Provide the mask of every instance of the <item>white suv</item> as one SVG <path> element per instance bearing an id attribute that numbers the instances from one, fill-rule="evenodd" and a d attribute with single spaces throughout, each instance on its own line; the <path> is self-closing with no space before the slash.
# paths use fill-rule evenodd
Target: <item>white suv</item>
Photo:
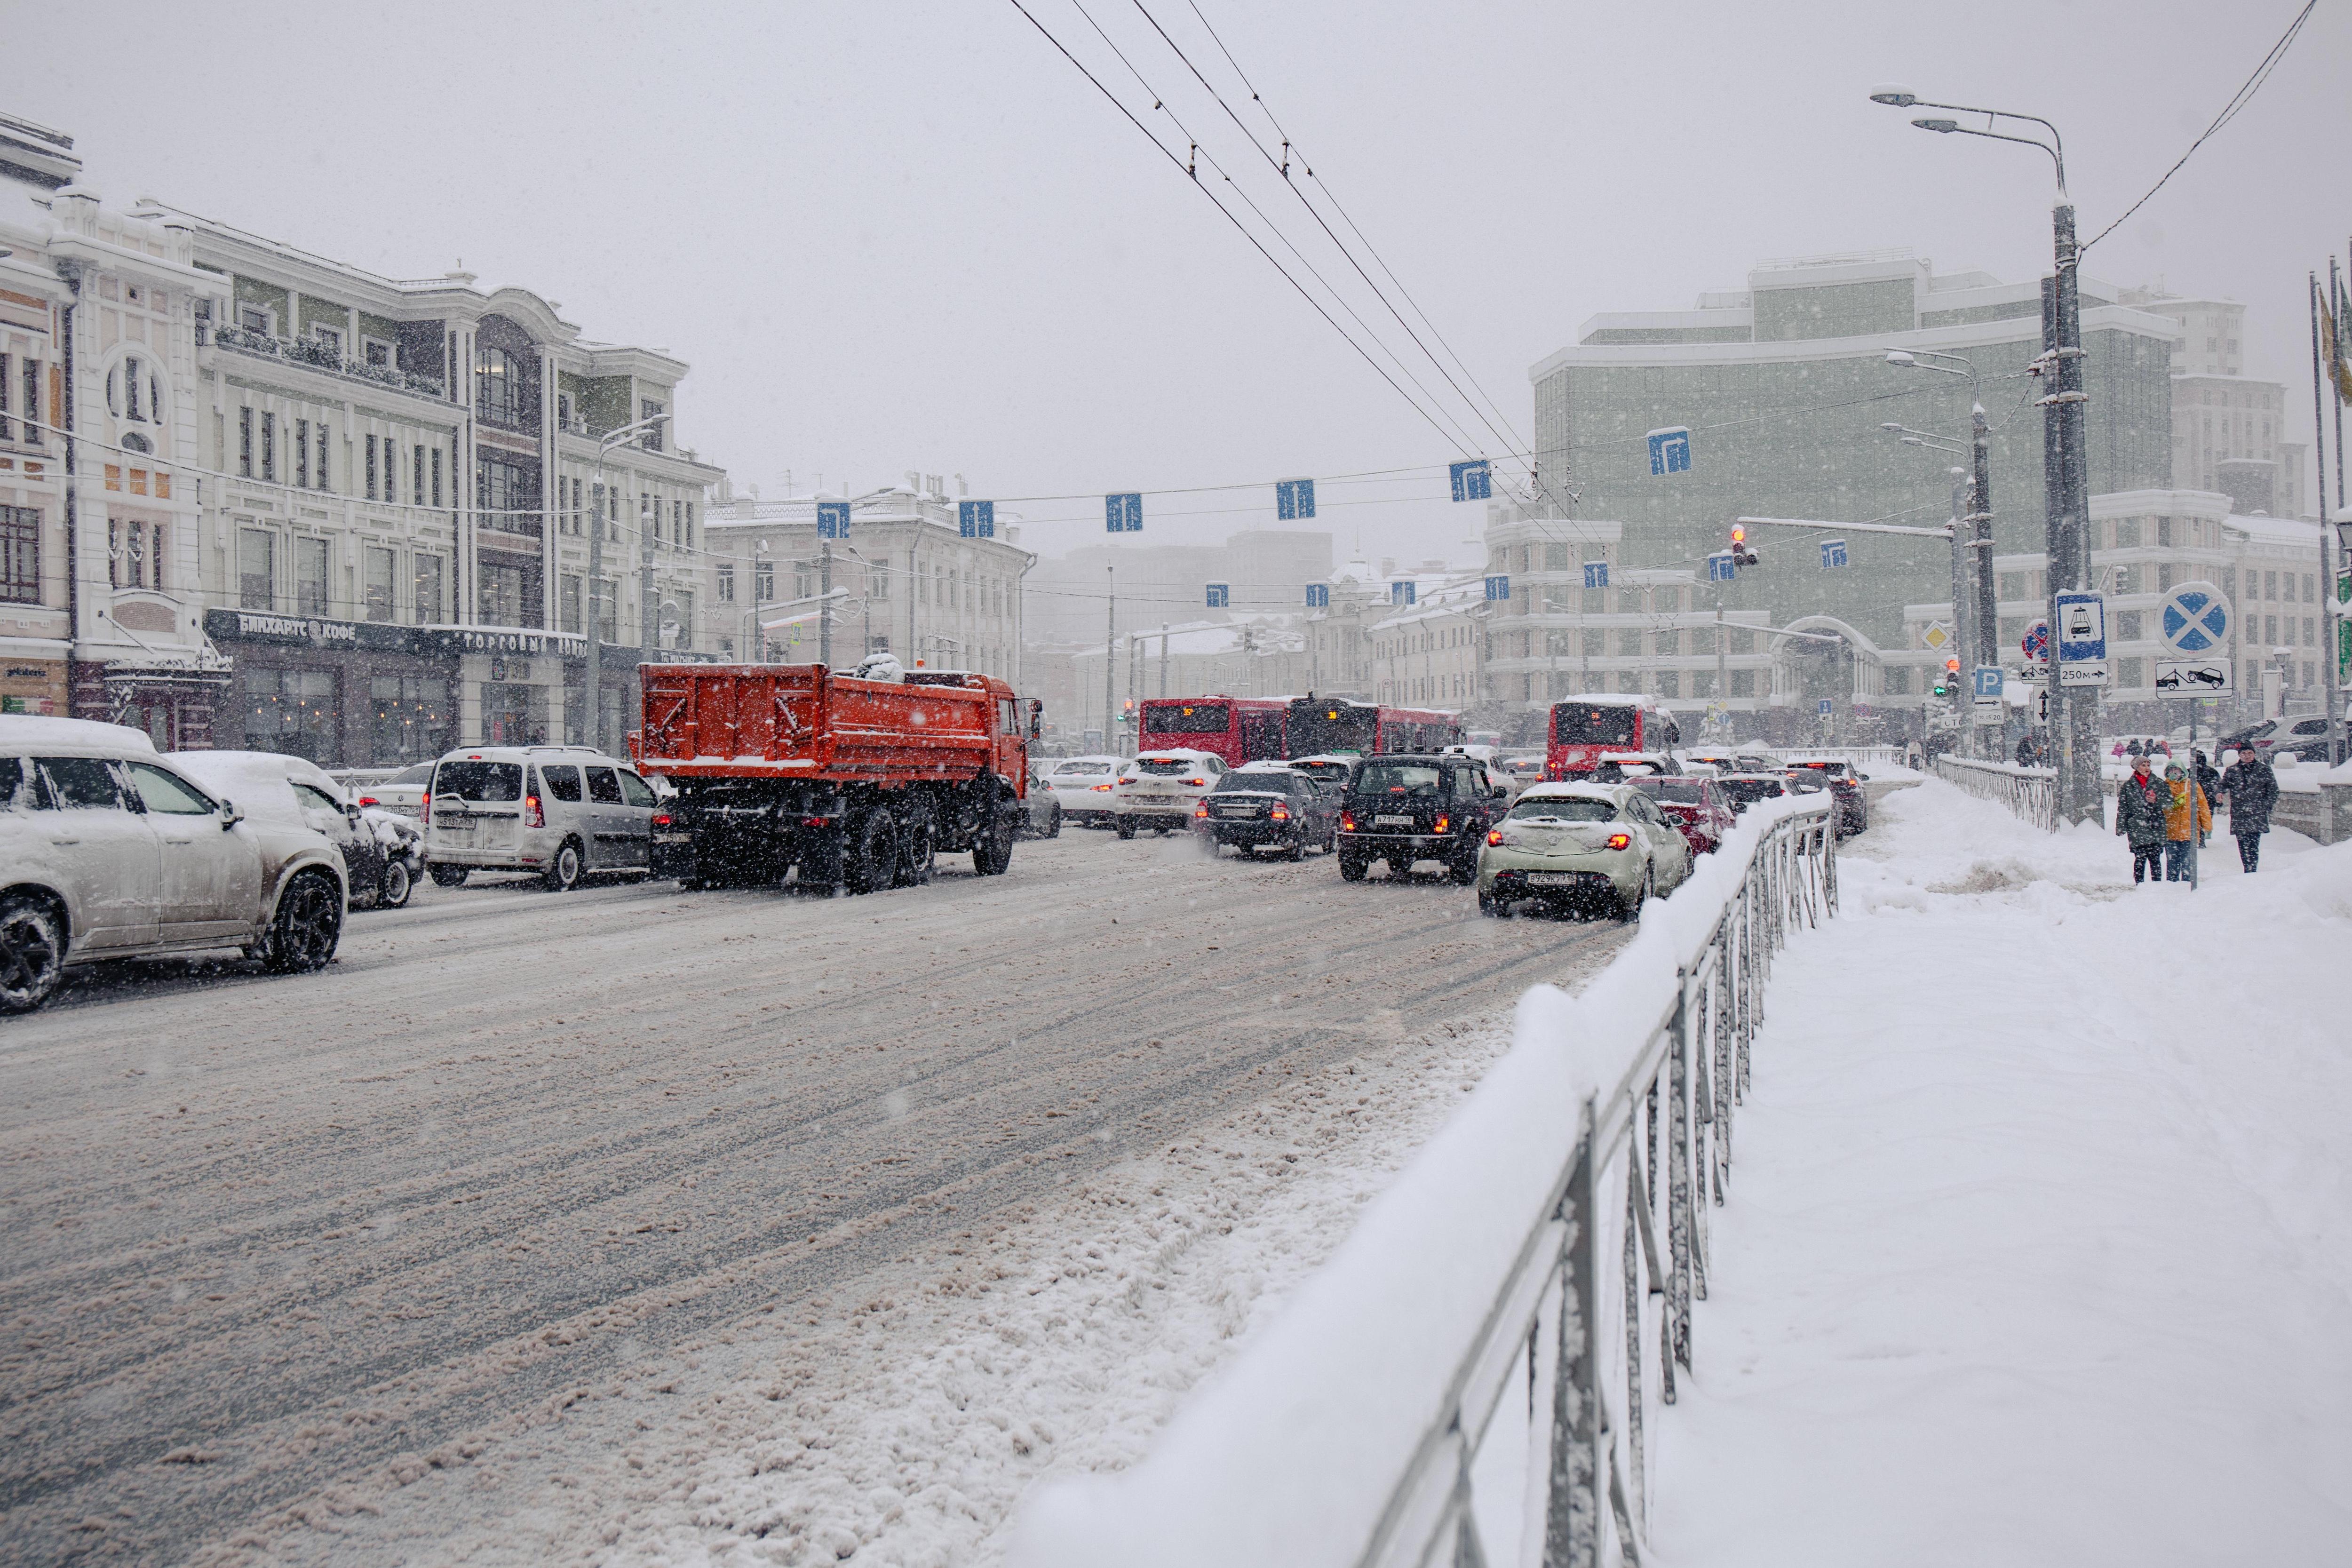
<path id="1" fill-rule="evenodd" d="M 590 747 L 478 747 L 451 752 L 438 760 L 424 800 L 426 860 L 436 885 L 460 886 L 474 868 L 540 872 L 550 889 L 569 890 L 592 872 L 648 873 L 656 795 L 633 769 Z"/>
<path id="2" fill-rule="evenodd" d="M 315 830 L 247 816 L 229 797 L 215 795 L 155 754 L 147 736 L 123 727 L 43 718 L 0 717 L 0 1014 L 29 1011 L 48 999 L 69 967 L 103 960 L 237 948 L 280 972 L 317 969 L 332 960 L 348 905 L 345 876 L 338 848 Z"/>
<path id="3" fill-rule="evenodd" d="M 1214 753 L 1187 748 L 1146 752 L 1121 764 L 1112 791 L 1117 837 L 1130 840 L 1140 827 L 1150 827 L 1160 833 L 1190 829 L 1195 808 L 1228 771 L 1222 758 Z"/>

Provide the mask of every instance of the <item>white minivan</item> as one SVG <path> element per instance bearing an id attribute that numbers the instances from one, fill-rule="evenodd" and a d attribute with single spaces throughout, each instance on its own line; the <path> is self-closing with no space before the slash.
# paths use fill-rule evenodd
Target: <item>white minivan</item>
<path id="1" fill-rule="evenodd" d="M 529 746 L 463 748 L 438 758 L 422 804 L 425 817 L 425 853 L 433 880 L 443 888 L 461 885 L 473 869 L 540 872 L 550 889 L 570 890 L 588 874 L 648 872 L 656 795 L 633 769 L 590 747 Z"/>

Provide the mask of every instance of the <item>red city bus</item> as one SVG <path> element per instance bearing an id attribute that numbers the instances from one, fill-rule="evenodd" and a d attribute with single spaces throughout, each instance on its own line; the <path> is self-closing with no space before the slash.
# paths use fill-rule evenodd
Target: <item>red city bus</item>
<path id="1" fill-rule="evenodd" d="M 1285 704 L 1278 699 L 1237 699 L 1217 696 L 1148 700 L 1140 704 L 1139 750 L 1190 749 L 1215 753 L 1234 768 L 1253 761 L 1284 757 Z"/>
<path id="2" fill-rule="evenodd" d="M 1286 726 L 1287 757 L 1299 758 L 1331 753 L 1426 752 L 1462 743 L 1464 731 L 1458 715 L 1451 711 L 1389 707 L 1346 698 L 1319 698 L 1309 696 L 1289 701 Z"/>
<path id="3" fill-rule="evenodd" d="M 1653 699 L 1638 694 L 1587 693 L 1551 705 L 1549 722 L 1544 780 L 1557 782 L 1594 772 L 1604 753 L 1663 753 L 1680 742 L 1679 730 L 1670 714 Z"/>

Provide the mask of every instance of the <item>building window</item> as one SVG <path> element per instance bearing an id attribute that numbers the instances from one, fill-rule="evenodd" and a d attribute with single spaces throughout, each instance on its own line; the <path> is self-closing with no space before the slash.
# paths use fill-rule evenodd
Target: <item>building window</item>
<path id="1" fill-rule="evenodd" d="M 238 535 L 239 604 L 242 608 L 267 612 L 274 609 L 274 532 L 264 529 L 242 528 Z"/>
<path id="2" fill-rule="evenodd" d="M 648 426 L 640 437 L 641 445 L 648 451 L 659 452 L 665 450 L 664 438 L 666 420 Z M 660 401 L 646 399 L 641 401 L 640 420 L 656 419 L 666 414 L 666 405 Z"/>
<path id="3" fill-rule="evenodd" d="M 39 582 L 41 512 L 36 509 L 0 505 L 0 602 L 36 604 L 40 600 Z"/>
<path id="4" fill-rule="evenodd" d="M 383 340 L 371 337 L 362 337 L 362 352 L 364 363 L 371 366 L 388 369 L 396 368 L 396 353 L 394 345 Z"/>
<path id="5" fill-rule="evenodd" d="M 675 650 L 688 650 L 693 647 L 694 595 L 685 589 L 673 589 L 665 598 L 659 618 L 661 637 L 659 646 Z"/>
<path id="6" fill-rule="evenodd" d="M 314 426 L 315 440 L 313 471 L 315 488 L 323 490 L 330 489 L 329 440 L 329 428 L 322 420 Z"/>
<path id="7" fill-rule="evenodd" d="M 485 453 L 478 458 L 477 505 L 488 527 L 512 532 L 529 533 L 537 532 L 537 470 L 530 466 Z"/>
<path id="8" fill-rule="evenodd" d="M 756 563 L 754 571 L 754 604 L 759 605 L 772 604 L 775 596 L 774 564 L 769 561 Z"/>
<path id="9" fill-rule="evenodd" d="M 263 412 L 260 416 L 260 477 L 266 482 L 275 482 L 277 478 L 276 424 L 274 413 Z"/>
<path id="10" fill-rule="evenodd" d="M 371 500 L 377 500 L 379 488 L 378 470 L 378 437 L 372 434 L 364 437 L 364 496 Z"/>
<path id="11" fill-rule="evenodd" d="M 656 499 L 648 495 L 640 495 L 640 541 L 648 543 L 658 542 L 661 536 L 659 502 Z"/>
<path id="12" fill-rule="evenodd" d="M 1753 698 L 1755 694 L 1756 672 L 1752 669 L 1738 669 L 1730 672 L 1731 695 L 1735 698 Z"/>
<path id="13" fill-rule="evenodd" d="M 382 500 L 388 503 L 397 501 L 398 448 L 393 437 L 388 436 L 383 438 L 382 449 L 383 465 L 383 473 Z"/>
<path id="14" fill-rule="evenodd" d="M 609 644 L 618 644 L 618 595 L 616 580 L 606 578 L 598 581 L 597 587 L 596 616 L 599 626 L 598 635 L 601 640 Z"/>
<path id="15" fill-rule="evenodd" d="M 684 506 L 684 531 L 682 535 L 682 542 L 688 549 L 695 548 L 695 503 L 688 500 Z"/>
<path id="16" fill-rule="evenodd" d="M 583 579 L 578 575 L 565 574 L 559 579 L 559 628 L 562 633 L 577 635 L 583 631 Z"/>
<path id="17" fill-rule="evenodd" d="M 273 337 L 277 334 L 274 312 L 265 307 L 245 304 L 238 308 L 238 324 L 242 331 L 264 337 Z"/>
<path id="18" fill-rule="evenodd" d="M 329 574 L 330 549 L 328 541 L 322 538 L 297 537 L 295 570 L 296 613 L 300 616 L 324 617 L 330 616 Z"/>
<path id="19" fill-rule="evenodd" d="M 163 588 L 164 584 L 161 569 L 165 540 L 165 525 L 160 522 L 150 524 L 142 520 L 108 520 L 110 582 L 113 587 Z"/>
<path id="20" fill-rule="evenodd" d="M 524 361 L 504 350 L 488 346 L 478 348 L 476 367 L 478 416 L 488 422 L 520 428 L 525 422 L 526 390 Z"/>
<path id="21" fill-rule="evenodd" d="M 368 546 L 364 548 L 364 617 L 371 622 L 390 622 L 395 619 L 394 585 L 396 561 L 394 550 L 386 547 Z"/>
<path id="22" fill-rule="evenodd" d="M 340 361 L 343 354 L 344 334 L 340 330 L 321 325 L 313 325 L 311 331 L 312 340 L 318 346 Z"/>
<path id="23" fill-rule="evenodd" d="M 246 749 L 300 756 L 322 766 L 338 763 L 335 742 L 338 716 L 335 673 L 328 669 L 246 668 L 243 673 Z"/>
<path id="24" fill-rule="evenodd" d="M 443 504 L 442 450 L 436 447 L 431 449 L 430 477 L 431 504 L 437 509 Z"/>
<path id="25" fill-rule="evenodd" d="M 130 355 L 108 374 L 105 389 L 109 412 L 126 422 L 137 424 L 162 424 L 164 414 L 163 390 L 160 375 L 147 363 Z"/>
<path id="26" fill-rule="evenodd" d="M 376 676 L 370 679 L 372 764 L 389 766 L 433 759 L 450 748 L 452 710 L 447 682 L 438 679 Z"/>
<path id="27" fill-rule="evenodd" d="M 414 615 L 417 625 L 441 624 L 446 620 L 444 591 L 444 561 L 439 555 L 420 553 L 414 557 L 412 574 Z"/>
<path id="28" fill-rule="evenodd" d="M 735 574 L 732 563 L 720 563 L 716 570 L 716 596 L 720 603 L 732 604 L 735 600 Z"/>
<path id="29" fill-rule="evenodd" d="M 239 408 L 239 475 L 249 479 L 255 476 L 255 412 L 249 405 Z"/>
<path id="30" fill-rule="evenodd" d="M 486 624 L 515 627 L 537 623 L 530 590 L 530 574 L 525 565 L 485 561 L 478 566 L 480 617 Z"/>
<path id="31" fill-rule="evenodd" d="M 295 462 L 295 484 L 297 488 L 309 488 L 310 421 L 299 418 L 295 422 L 294 453 Z"/>

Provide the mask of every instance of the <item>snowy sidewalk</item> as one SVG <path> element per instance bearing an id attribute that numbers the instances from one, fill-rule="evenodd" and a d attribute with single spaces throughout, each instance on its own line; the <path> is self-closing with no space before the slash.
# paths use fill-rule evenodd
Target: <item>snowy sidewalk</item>
<path id="1" fill-rule="evenodd" d="M 2352 945 L 2352 850 L 2273 833 L 2260 876 L 2243 877 L 2226 837 L 2206 851 L 2204 887 L 2131 888 L 2122 840 L 2087 830 L 2053 837 L 1933 780 L 1883 803 L 1875 829 L 1843 858 L 1843 918 L 1794 943 L 1776 971 L 1727 1208 L 1717 1211 L 1711 1300 L 1697 1309 L 1696 1374 L 1664 1425 L 1654 1535 L 1664 1561 L 1747 1564 L 2295 1563 L 2352 1560 L 2352 1185 L 2343 1171 L 2352 1044 L 2342 997 Z"/>

